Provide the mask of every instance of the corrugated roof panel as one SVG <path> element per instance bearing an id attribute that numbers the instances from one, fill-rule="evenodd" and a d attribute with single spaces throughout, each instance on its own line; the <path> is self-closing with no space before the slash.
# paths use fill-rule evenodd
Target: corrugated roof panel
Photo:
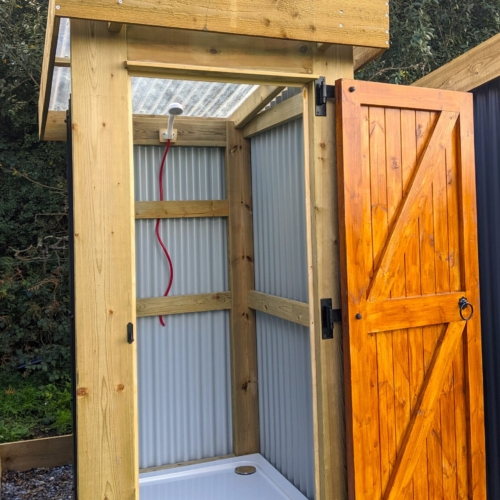
<path id="1" fill-rule="evenodd" d="M 257 87 L 252 85 L 232 84 L 224 83 L 144 78 L 134 77 L 132 81 L 132 101 L 133 113 L 144 114 L 165 115 L 168 105 L 173 102 L 179 102 L 184 105 L 184 116 L 228 118 L 251 93 Z M 49 110 L 66 110 L 70 93 L 71 73 L 69 68 L 55 67 Z M 70 57 L 70 27 L 68 19 L 64 18 L 61 20 L 56 57 Z"/>

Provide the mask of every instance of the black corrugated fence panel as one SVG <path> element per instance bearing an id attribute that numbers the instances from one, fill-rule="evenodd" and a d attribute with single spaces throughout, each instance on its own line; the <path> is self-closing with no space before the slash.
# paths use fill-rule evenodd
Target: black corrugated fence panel
<path id="1" fill-rule="evenodd" d="M 474 103 L 476 171 L 478 208 L 478 227 L 482 324 L 485 412 L 487 465 L 488 499 L 500 499 L 500 77 L 472 91 L 474 93 Z"/>

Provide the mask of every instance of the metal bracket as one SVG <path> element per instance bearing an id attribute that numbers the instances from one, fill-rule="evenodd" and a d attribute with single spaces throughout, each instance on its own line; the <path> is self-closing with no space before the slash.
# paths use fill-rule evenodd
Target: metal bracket
<path id="1" fill-rule="evenodd" d="M 316 115 L 317 116 L 327 116 L 326 107 L 326 103 L 328 98 L 335 98 L 335 87 L 331 85 L 326 85 L 325 77 L 321 76 L 315 82 Z"/>
<path id="2" fill-rule="evenodd" d="M 321 305 L 321 311 L 322 333 L 322 339 L 333 339 L 333 335 L 334 323 L 341 321 L 341 309 L 332 309 L 332 299 L 321 299 L 320 303 Z"/>

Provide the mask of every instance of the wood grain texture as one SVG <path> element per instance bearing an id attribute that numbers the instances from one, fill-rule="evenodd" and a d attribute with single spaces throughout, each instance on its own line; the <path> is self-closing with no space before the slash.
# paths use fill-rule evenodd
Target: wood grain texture
<path id="1" fill-rule="evenodd" d="M 298 94 L 260 113 L 244 127 L 243 132 L 244 137 L 248 138 L 296 119 L 302 116 L 303 110 L 303 98 L 301 94 Z"/>
<path id="2" fill-rule="evenodd" d="M 259 452 L 260 447 L 259 436 L 258 387 L 257 360 L 257 345 L 255 321 L 255 312 L 248 307 L 247 293 L 254 288 L 254 268 L 252 202 L 250 148 L 249 141 L 244 138 L 241 130 L 236 129 L 233 122 L 227 122 L 226 175 L 226 190 L 229 203 L 228 237 L 229 251 L 229 280 L 232 299 L 230 329 L 231 349 L 233 441 L 233 451 L 236 456 Z"/>
<path id="3" fill-rule="evenodd" d="M 285 89 L 285 87 L 269 86 L 258 86 L 255 90 L 235 111 L 229 119 L 234 122 L 236 128 L 242 128 L 246 125 L 268 104 Z"/>
<path id="4" fill-rule="evenodd" d="M 290 39 L 387 48 L 389 22 L 387 2 L 380 0 L 359 0 L 355 5 L 345 4 L 340 11 L 339 6 L 334 0 L 297 0 L 287 3 L 274 3 L 267 0 L 257 0 L 249 7 L 244 4 L 235 4 L 228 0 L 204 0 L 185 2 L 178 0 L 166 3 L 147 0 L 130 0 L 121 4 L 113 0 L 57 0 L 60 7 L 56 14 L 62 17 L 69 17 L 173 28 L 284 39 Z"/>
<path id="5" fill-rule="evenodd" d="M 380 86 L 363 82 L 363 94 L 348 89 L 356 84 L 346 80 L 337 82 L 339 153 L 339 181 L 342 287 L 346 385 L 347 443 L 350 499 L 441 500 L 459 498 L 485 499 L 484 427 L 479 326 L 460 320 L 458 299 L 464 295 L 478 307 L 477 241 L 473 149 L 472 96 L 419 89 L 428 92 L 429 106 L 424 96 L 413 109 L 406 107 L 413 97 L 407 88 L 405 97 L 397 87 L 385 85 L 386 105 L 382 107 Z M 391 270 L 391 280 L 383 286 L 383 293 L 369 294 L 376 289 L 377 271 L 385 260 Z M 422 192 L 410 201 L 415 185 Z M 457 108 L 442 111 L 454 101 Z M 470 352 L 474 359 L 473 367 L 467 360 Z M 405 104 L 397 107 L 399 96 Z M 391 244 L 392 256 L 386 256 Z M 469 330 L 473 340 L 467 340 Z"/>
<path id="6" fill-rule="evenodd" d="M 450 371 L 455 353 L 459 345 L 465 325 L 463 321 L 451 322 L 443 331 L 435 349 L 418 399 L 399 451 L 399 455 L 385 493 L 384 500 L 395 500 L 400 498 L 400 493 L 410 482 L 420 457 L 418 452 L 420 443 L 428 436 L 433 420 L 434 415 L 439 408 L 438 401 L 442 393 L 444 382 Z M 433 498 L 444 498 L 439 494 Z"/>
<path id="7" fill-rule="evenodd" d="M 442 90 L 432 93 L 427 89 L 415 87 L 410 90 L 408 86 L 401 85 L 391 89 L 390 93 L 387 92 L 387 84 L 370 82 L 359 80 L 352 80 L 347 82 L 341 87 L 350 100 L 360 105 L 387 107 L 388 106 L 396 108 L 404 109 L 428 111 L 445 111 L 454 112 L 461 107 L 464 98 L 462 93 Z M 348 90 L 352 87 L 356 88 L 353 93 Z"/>
<path id="8" fill-rule="evenodd" d="M 41 140 L 45 140 L 45 130 L 52 86 L 53 72 L 60 22 L 60 18 L 55 16 L 56 9 L 55 8 L 56 0 L 49 0 L 45 41 L 40 87 L 38 106 L 39 136 Z"/>
<path id="9" fill-rule="evenodd" d="M 71 65 L 71 61 L 69 57 L 55 57 L 54 64 L 55 67 L 65 67 L 69 68 Z"/>
<path id="10" fill-rule="evenodd" d="M 211 67 L 196 65 L 151 62 L 132 60 L 126 60 L 126 66 L 131 76 L 140 77 L 159 78 L 164 77 L 170 79 L 223 82 L 230 83 L 239 83 L 259 85 L 264 84 L 271 84 L 285 86 L 301 86 L 310 81 L 317 79 L 319 75 L 304 73 L 283 72 L 270 70 L 248 69 L 241 69 L 235 73 L 234 68 L 218 67 Z"/>
<path id="11" fill-rule="evenodd" d="M 127 344 L 127 323 L 136 323 L 135 278 L 135 256 L 132 131 L 130 79 L 123 64 L 126 53 L 125 33 L 113 34 L 108 31 L 106 23 L 71 20 L 73 165 L 74 175 L 75 321 L 76 325 L 77 428 L 78 450 L 77 469 L 79 499 L 105 498 L 138 500 L 138 435 L 137 412 L 136 344 Z"/>
<path id="12" fill-rule="evenodd" d="M 205 147 L 225 147 L 226 143 L 226 120 L 214 118 L 204 118 L 177 116 L 175 122 L 175 127 L 177 130 L 177 141 L 171 147 L 182 146 Z M 159 145 L 164 144 L 159 142 L 159 130 L 166 127 L 167 123 L 167 117 L 156 115 L 133 115 L 133 136 L 135 145 Z"/>
<path id="13" fill-rule="evenodd" d="M 121 30 L 123 26 L 123 23 L 112 22 L 108 22 L 108 30 L 113 33 L 119 33 Z"/>
<path id="14" fill-rule="evenodd" d="M 474 157 L 473 95 L 467 94 L 464 98 L 464 102 L 461 111 L 460 141 L 461 147 L 461 175 L 459 191 L 459 203 L 461 207 L 468 207 L 463 212 L 462 219 L 463 229 L 460 234 L 463 251 L 463 267 L 468 270 L 464 274 L 464 283 L 469 301 L 474 305 L 475 311 L 473 318 L 467 323 L 465 339 L 465 368 L 469 425 L 467 431 L 467 442 L 470 455 L 468 460 L 469 480 L 469 497 L 476 499 L 486 499 L 486 460 L 484 426 L 484 411 L 482 357 L 481 328 L 479 285 L 478 241 L 477 236 L 477 209 L 475 184 Z"/>
<path id="15" fill-rule="evenodd" d="M 22 471 L 29 470 L 33 468 L 48 468 L 61 466 L 71 464 L 73 460 L 73 435 L 62 436 L 9 443 L 0 444 L 0 458 L 1 466 L 4 471 L 9 470 Z"/>
<path id="16" fill-rule="evenodd" d="M 135 202 L 135 219 L 179 218 L 221 217 L 227 217 L 229 213 L 228 200 L 209 200 L 207 201 L 148 201 L 144 202 L 138 201 Z"/>
<path id="17" fill-rule="evenodd" d="M 215 293 L 185 295 L 137 299 L 137 317 L 141 317 L 190 313 L 211 311 L 226 310 L 231 308 L 231 292 L 219 292 Z"/>
<path id="18" fill-rule="evenodd" d="M 308 304 L 297 301 L 276 296 L 252 290 L 248 292 L 248 306 L 252 309 L 268 314 L 308 327 L 310 323 L 309 316 L 309 308 Z"/>
<path id="19" fill-rule="evenodd" d="M 226 120 L 215 118 L 203 118 L 178 116 L 175 122 L 177 133 L 176 142 L 172 143 L 171 147 L 183 146 L 204 147 L 226 147 Z M 167 126 L 167 117 L 160 115 L 143 115 L 135 114 L 133 118 L 133 136 L 135 145 L 147 145 L 158 146 L 165 144 L 159 140 L 159 131 Z M 45 133 L 45 140 L 66 141 L 66 113 L 62 111 L 49 111 L 47 121 Z"/>
<path id="20" fill-rule="evenodd" d="M 363 68 L 366 65 L 372 61 L 380 57 L 384 53 L 385 49 L 374 48 L 366 47 L 354 47 L 353 51 L 354 59 L 354 70 L 356 71 Z"/>
<path id="21" fill-rule="evenodd" d="M 408 241 L 411 229 L 410 222 L 416 218 L 424 209 L 428 194 L 429 187 L 432 183 L 440 165 L 439 156 L 445 148 L 445 142 L 448 141 L 457 119 L 459 113 L 442 112 L 437 122 L 431 138 L 419 160 L 414 176 L 407 189 L 406 194 L 398 210 L 390 232 L 385 242 L 385 246 L 378 257 L 374 259 L 377 263 L 374 271 L 374 275 L 367 293 L 368 300 L 374 300 L 387 297 L 393 283 L 399 264 L 398 255 L 404 253 L 405 248 L 404 244 Z"/>
<path id="22" fill-rule="evenodd" d="M 365 308 L 365 313 L 368 331 L 373 332 L 380 332 L 408 328 L 416 328 L 428 325 L 437 325 L 460 320 L 458 305 L 459 299 L 464 296 L 465 292 L 434 294 L 427 297 L 407 298 L 402 298 L 373 302 L 367 301 Z"/>
<path id="23" fill-rule="evenodd" d="M 67 137 L 67 132 L 65 120 L 66 120 L 66 112 L 62 111 L 48 111 L 44 135 L 43 140 L 50 141 L 66 141 Z"/>
<path id="24" fill-rule="evenodd" d="M 309 84 L 303 94 L 306 209 L 306 222 L 308 269 L 308 284 L 313 395 L 313 419 L 315 463 L 315 488 L 317 500 L 342 500 L 346 498 L 346 478 L 344 410 L 340 403 L 343 399 L 342 336 L 337 333 L 332 340 L 321 340 L 321 321 L 320 298 L 332 298 L 333 308 L 339 308 L 341 304 L 339 281 L 337 194 L 332 188 L 337 182 L 336 167 L 336 155 L 337 145 L 332 123 L 335 118 L 335 103 L 331 100 L 327 102 L 327 119 L 315 116 L 315 93 L 313 84 Z M 338 78 L 345 77 L 352 78 L 353 72 L 352 47 L 333 46 L 324 51 L 315 53 L 313 71 L 325 76 L 327 84 L 333 85 Z"/>
<path id="25" fill-rule="evenodd" d="M 298 74 L 312 74 L 312 43 L 298 41 L 263 38 L 248 36 L 236 36 L 218 33 L 202 32 L 174 29 L 155 28 L 144 26 L 132 26 L 127 30 L 128 54 L 128 60 L 199 66 L 207 69 L 214 68 L 224 68 L 231 69 L 236 73 L 242 71 L 268 71 Z"/>
<path id="26" fill-rule="evenodd" d="M 500 76 L 500 62 L 498 55 L 500 48 L 500 34 L 498 34 L 455 59 L 423 77 L 412 84 L 413 86 L 458 91 L 469 91 Z"/>

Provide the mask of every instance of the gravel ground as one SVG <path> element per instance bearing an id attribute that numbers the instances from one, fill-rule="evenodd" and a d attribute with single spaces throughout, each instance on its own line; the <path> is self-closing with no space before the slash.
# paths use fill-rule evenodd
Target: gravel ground
<path id="1" fill-rule="evenodd" d="M 2 473 L 1 492 L 1 500 L 73 500 L 73 471 L 72 466 L 65 466 L 48 469 L 46 468 L 34 469 L 24 472 L 6 471 Z"/>

